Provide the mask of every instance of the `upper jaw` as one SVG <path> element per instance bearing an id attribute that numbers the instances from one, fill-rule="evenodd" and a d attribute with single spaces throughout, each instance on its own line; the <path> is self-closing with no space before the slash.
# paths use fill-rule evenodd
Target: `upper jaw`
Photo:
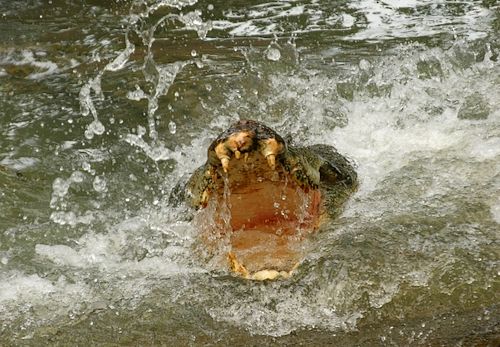
<path id="1" fill-rule="evenodd" d="M 275 132 L 271 129 L 257 122 L 247 120 L 240 121 L 232 126 L 215 140 L 209 148 L 208 153 L 209 163 L 216 167 L 222 167 L 223 171 L 227 173 L 229 169 L 229 163 L 233 155 L 236 159 L 240 159 L 242 155 L 246 158 L 250 152 L 257 151 L 265 157 L 270 168 L 274 170 L 276 165 L 276 158 L 286 151 L 286 144 L 282 138 Z"/>
<path id="2" fill-rule="evenodd" d="M 244 175 L 241 175 L 243 169 L 246 173 L 251 168 L 256 170 L 255 174 L 266 178 L 287 175 L 290 181 L 307 192 L 311 188 L 316 188 L 319 182 L 319 175 L 311 175 L 308 161 L 297 153 L 293 148 L 288 148 L 282 137 L 270 128 L 256 121 L 245 120 L 237 122 L 217 137 L 208 148 L 208 159 L 206 164 L 195 171 L 188 183 L 188 192 L 191 204 L 195 208 L 205 208 L 214 193 L 220 193 L 225 181 L 230 182 L 238 181 L 242 184 L 248 183 Z M 255 165 L 256 160 L 264 165 Z"/>

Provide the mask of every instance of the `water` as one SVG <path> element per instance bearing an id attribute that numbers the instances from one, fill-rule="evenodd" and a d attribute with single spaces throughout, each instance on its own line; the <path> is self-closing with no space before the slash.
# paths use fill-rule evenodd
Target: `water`
<path id="1" fill-rule="evenodd" d="M 47 2 L 2 2 L 0 6 L 0 317 L 0 345 L 97 345 L 293 345 L 466 345 L 498 342 L 499 326 L 500 123 L 499 8 L 495 1 L 297 1 L 228 3 L 166 0 L 162 1 L 71 4 L 54 0 Z M 330 143 L 355 161 L 362 185 L 338 220 L 330 222 L 314 241 L 317 245 L 291 280 L 262 283 L 243 281 L 193 255 L 198 243 L 189 210 L 170 201 L 172 189 L 204 161 L 208 144 L 222 130 L 239 118 L 259 119 L 299 143 Z"/>

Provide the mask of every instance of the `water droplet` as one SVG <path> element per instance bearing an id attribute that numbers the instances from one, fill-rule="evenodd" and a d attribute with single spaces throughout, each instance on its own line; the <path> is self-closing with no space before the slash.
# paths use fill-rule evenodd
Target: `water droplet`
<path id="1" fill-rule="evenodd" d="M 133 91 L 129 91 L 127 94 L 127 98 L 131 100 L 138 101 L 142 99 L 147 98 L 147 96 L 141 88 L 137 85 L 134 87 L 137 88 Z"/>
<path id="2" fill-rule="evenodd" d="M 88 125 L 86 130 L 84 134 L 86 138 L 90 140 L 91 139 L 96 135 L 101 135 L 105 132 L 105 128 L 103 124 L 98 120 L 97 119 Z"/>
<path id="3" fill-rule="evenodd" d="M 89 141 L 90 140 L 94 137 L 94 133 L 88 129 L 84 132 L 85 139 L 86 137 Z"/>
<path id="4" fill-rule="evenodd" d="M 210 84 L 206 84 L 205 87 L 208 92 L 210 92 L 212 90 L 212 86 Z"/>
<path id="5" fill-rule="evenodd" d="M 214 7 L 212 4 L 209 4 L 207 7 L 208 10 L 211 11 L 215 8 Z"/>
<path id="6" fill-rule="evenodd" d="M 92 171 L 91 166 L 88 162 L 83 162 L 82 165 L 83 170 L 88 172 L 90 173 Z"/>
<path id="7" fill-rule="evenodd" d="M 280 204 L 277 202 L 276 201 L 273 205 L 275 209 L 276 207 L 276 209 L 280 207 Z"/>
<path id="8" fill-rule="evenodd" d="M 106 191 L 106 181 L 103 177 L 97 176 L 94 179 L 93 183 L 93 187 L 95 191 L 102 193 Z"/>
<path id="9" fill-rule="evenodd" d="M 141 137 L 145 135 L 146 133 L 146 128 L 142 126 L 139 125 L 137 128 L 137 133 L 139 137 Z"/>
<path id="10" fill-rule="evenodd" d="M 170 121 L 168 125 L 169 130 L 171 134 L 175 134 L 176 132 L 176 123 L 172 121 Z"/>
<path id="11" fill-rule="evenodd" d="M 71 174 L 70 179 L 72 182 L 79 183 L 83 182 L 84 178 L 85 180 L 85 175 L 80 171 L 76 171 Z"/>
<path id="12" fill-rule="evenodd" d="M 280 51 L 276 48 L 269 47 L 266 53 L 267 60 L 276 61 L 280 60 L 281 56 L 281 55 Z"/>
<path id="13" fill-rule="evenodd" d="M 67 194 L 70 184 L 70 183 L 63 179 L 58 177 L 54 180 L 53 185 L 53 191 L 52 196 L 59 197 L 63 197 Z"/>
<path id="14" fill-rule="evenodd" d="M 197 55 L 196 49 L 195 51 L 194 48 L 191 52 L 191 56 L 194 57 L 198 56 Z"/>
<path id="15" fill-rule="evenodd" d="M 362 70 L 366 71 L 370 69 L 371 65 L 371 63 L 365 59 L 362 59 L 359 63 L 359 68 Z"/>

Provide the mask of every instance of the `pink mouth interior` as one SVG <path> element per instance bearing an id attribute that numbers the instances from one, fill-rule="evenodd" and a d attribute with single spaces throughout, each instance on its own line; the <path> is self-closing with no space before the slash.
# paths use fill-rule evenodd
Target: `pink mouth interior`
<path id="1" fill-rule="evenodd" d="M 253 152 L 246 161 L 242 158 L 238 159 L 232 158 L 229 164 L 229 169 L 226 178 L 221 180 L 218 192 L 211 197 L 208 210 L 221 214 L 214 219 L 216 224 L 209 232 L 229 233 L 231 250 L 242 264 L 251 272 L 268 269 L 290 270 L 302 258 L 304 236 L 315 229 L 319 222 L 321 193 L 316 189 L 302 190 L 280 164 L 274 169 L 270 168 L 265 158 L 259 152 Z"/>

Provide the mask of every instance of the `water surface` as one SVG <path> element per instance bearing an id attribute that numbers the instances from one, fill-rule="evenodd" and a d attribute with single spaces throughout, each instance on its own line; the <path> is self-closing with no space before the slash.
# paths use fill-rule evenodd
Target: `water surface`
<path id="1" fill-rule="evenodd" d="M 499 342 L 500 119 L 499 8 L 495 1 L 252 1 L 220 1 L 172 0 L 69 3 L 54 0 L 47 2 L 4 1 L 0 5 L 0 339 L 3 345 L 214 345 L 491 345 Z M 172 190 L 205 160 L 207 146 L 216 135 L 234 121 L 249 118 L 262 121 L 299 144 L 327 143 L 354 160 L 362 184 L 339 219 L 331 222 L 314 239 L 315 248 L 290 280 L 258 283 L 242 280 L 194 255 L 197 231 L 191 222 L 191 212 L 170 199 Z"/>

